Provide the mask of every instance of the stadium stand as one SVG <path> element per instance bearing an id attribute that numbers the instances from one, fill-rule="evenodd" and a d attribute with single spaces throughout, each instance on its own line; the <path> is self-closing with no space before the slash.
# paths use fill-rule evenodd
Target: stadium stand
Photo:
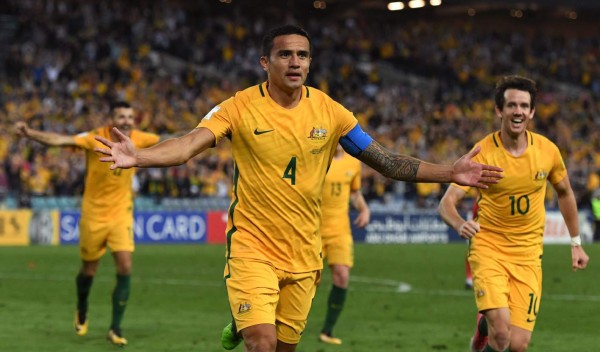
<path id="1" fill-rule="evenodd" d="M 30 141 L 17 140 L 10 133 L 11 124 L 22 118 L 38 129 L 67 133 L 85 131 L 99 125 L 111 99 L 130 100 L 139 111 L 138 122 L 141 129 L 164 134 L 193 129 L 206 112 L 240 88 L 265 79 L 256 61 L 262 30 L 275 19 L 296 22 L 308 28 L 316 47 L 309 84 L 326 91 L 353 111 L 366 129 L 391 150 L 441 162 L 457 158 L 494 125 L 491 82 L 504 73 L 522 73 L 537 79 L 541 87 L 534 128 L 557 142 L 568 162 L 571 180 L 581 208 L 589 207 L 590 179 L 596 178 L 600 167 L 600 75 L 597 9 L 581 12 L 575 19 L 533 8 L 523 9 L 521 18 L 477 7 L 478 15 L 466 16 L 457 9 L 469 10 L 468 3 L 460 0 L 454 11 L 424 11 L 415 16 L 337 11 L 335 16 L 295 10 L 294 16 L 281 7 L 260 13 L 217 2 L 156 2 L 142 9 L 132 2 L 112 1 L 55 1 L 42 2 L 9 0 L 2 5 L 4 15 L 0 15 L 1 108 L 0 157 L 7 180 L 3 207 L 64 208 L 77 207 L 77 197 L 83 189 L 83 154 L 77 150 L 52 150 Z M 181 167 L 169 169 L 139 169 L 137 209 L 226 209 L 232 168 L 228 148 L 224 144 Z M 375 209 L 419 206 L 419 197 L 434 198 L 435 194 L 420 194 L 414 185 L 394 184 L 365 168 L 363 176 L 364 193 Z M 345 1 L 333 1 L 331 6 L 340 8 Z"/>

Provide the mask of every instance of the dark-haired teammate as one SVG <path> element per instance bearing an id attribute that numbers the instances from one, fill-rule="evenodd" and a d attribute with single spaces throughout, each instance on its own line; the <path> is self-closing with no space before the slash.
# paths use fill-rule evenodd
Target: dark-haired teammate
<path id="1" fill-rule="evenodd" d="M 454 182 L 471 186 L 485 187 L 498 181 L 501 169 L 471 162 L 478 150 L 471 151 L 452 165 L 430 164 L 414 158 L 390 153 L 364 133 L 351 112 L 319 90 L 304 85 L 311 61 L 311 48 L 308 33 L 296 26 L 286 25 L 272 30 L 264 36 L 260 64 L 267 73 L 267 81 L 239 92 L 214 108 L 202 119 L 197 128 L 182 137 L 168 140 L 148 149 L 137 149 L 126 136 L 114 130 L 121 138 L 115 142 L 100 138 L 109 149 L 97 149 L 108 155 L 100 160 L 113 163 L 111 169 L 137 167 L 162 167 L 179 165 L 225 138 L 231 139 L 234 167 L 232 201 L 229 210 L 225 275 L 231 311 L 235 322 L 223 330 L 222 340 L 224 348 L 232 349 L 243 339 L 247 351 L 294 351 L 306 324 L 306 320 L 322 269 L 320 226 L 320 207 L 324 179 L 338 142 L 352 155 L 388 177 L 411 182 Z"/>
<path id="2" fill-rule="evenodd" d="M 559 206 L 571 237 L 572 270 L 585 269 L 589 259 L 581 245 L 579 230 L 577 206 L 564 163 L 558 147 L 545 137 L 527 130 L 528 122 L 533 119 L 535 111 L 536 83 L 530 79 L 518 76 L 506 76 L 497 83 L 495 95 L 496 114 L 501 120 L 500 130 L 490 134 L 477 143 L 482 152 L 473 158 L 479 162 L 504 168 L 504 177 L 499 183 L 488 188 L 479 190 L 477 217 L 472 221 L 467 221 L 458 214 L 457 206 L 470 187 L 451 185 L 439 204 L 439 211 L 444 221 L 457 230 L 462 237 L 469 239 L 470 245 L 468 259 L 472 270 L 475 299 L 479 312 L 476 331 L 470 345 L 471 351 L 525 351 L 528 347 L 538 314 L 542 291 L 542 275 L 541 264 L 545 218 L 545 199 L 547 182 L 551 184 L 557 193 Z"/>
<path id="3" fill-rule="evenodd" d="M 142 148 L 156 144 L 161 137 L 135 129 L 134 110 L 127 102 L 117 102 L 111 106 L 110 121 L 106 126 L 76 135 L 66 135 L 30 129 L 25 122 L 16 122 L 15 129 L 18 134 L 50 146 L 74 146 L 84 149 L 86 153 L 86 168 L 85 189 L 83 194 L 79 227 L 80 238 L 79 245 L 82 265 L 76 278 L 77 296 L 77 310 L 75 316 L 75 328 L 78 335 L 82 336 L 87 333 L 89 324 L 88 313 L 88 298 L 94 277 L 99 265 L 99 261 L 109 247 L 111 251 L 116 265 L 116 283 L 112 297 L 112 319 L 107 338 L 114 344 L 123 345 L 128 344 L 121 331 L 121 325 L 130 291 L 130 277 L 132 265 L 132 253 L 134 249 L 133 226 L 133 200 L 132 181 L 135 169 L 125 170 L 121 169 L 111 170 L 99 160 L 100 156 L 93 149 L 103 145 L 94 138 L 99 136 L 109 140 L 116 140 L 112 127 L 116 127 L 130 138 L 134 146 Z"/>

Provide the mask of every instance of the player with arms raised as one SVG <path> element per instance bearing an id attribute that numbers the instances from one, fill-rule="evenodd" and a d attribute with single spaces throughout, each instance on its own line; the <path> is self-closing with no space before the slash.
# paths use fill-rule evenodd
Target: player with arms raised
<path id="1" fill-rule="evenodd" d="M 15 129 L 18 134 L 50 146 L 75 146 L 85 150 L 86 156 L 86 173 L 79 225 L 79 246 L 82 265 L 76 278 L 77 296 L 77 311 L 75 315 L 75 328 L 78 335 L 83 336 L 87 334 L 89 325 L 88 312 L 88 298 L 101 258 L 109 247 L 111 251 L 116 265 L 116 283 L 112 297 L 112 319 L 107 338 L 115 345 L 124 345 L 128 342 L 122 335 L 121 324 L 130 292 L 130 278 L 132 266 L 132 253 L 134 249 L 133 224 L 133 200 L 132 181 L 135 169 L 117 169 L 111 170 L 99 160 L 101 156 L 93 150 L 103 145 L 94 138 L 101 137 L 107 140 L 117 140 L 112 129 L 117 128 L 132 141 L 133 145 L 140 148 L 151 146 L 159 142 L 160 137 L 156 134 L 148 133 L 135 129 L 134 110 L 128 102 L 115 102 L 110 109 L 110 121 L 106 126 L 76 135 L 66 135 L 30 129 L 25 122 L 16 122 Z"/>
<path id="2" fill-rule="evenodd" d="M 243 339 L 247 350 L 256 352 L 271 351 L 294 351 L 306 324 L 306 320 L 322 269 L 320 226 L 320 203 L 326 173 L 339 141 L 347 152 L 388 177 L 409 182 L 455 182 L 471 186 L 486 187 L 499 181 L 501 169 L 470 161 L 478 150 L 471 151 L 452 165 L 431 164 L 408 156 L 394 154 L 384 149 L 361 129 L 352 113 L 320 91 L 304 85 L 311 61 L 310 37 L 301 27 L 287 25 L 270 30 L 263 39 L 261 65 L 267 73 L 268 80 L 239 92 L 210 111 L 194 130 L 181 137 L 165 141 L 151 148 L 137 149 L 126 136 L 114 130 L 121 137 L 116 141 L 99 138 L 109 149 L 96 149 L 107 155 L 101 161 L 112 162 L 111 169 L 137 167 L 167 167 L 181 164 L 225 138 L 231 139 L 234 168 L 232 200 L 229 210 L 225 274 L 230 306 L 235 323 L 223 330 L 222 345 L 231 350 Z"/>

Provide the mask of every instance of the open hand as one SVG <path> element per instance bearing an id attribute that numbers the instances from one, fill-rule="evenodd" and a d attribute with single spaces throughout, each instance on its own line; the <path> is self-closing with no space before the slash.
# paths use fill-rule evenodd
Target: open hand
<path id="1" fill-rule="evenodd" d="M 94 148 L 94 151 L 108 156 L 98 159 L 102 162 L 110 162 L 114 163 L 110 167 L 111 171 L 117 168 L 127 169 L 137 165 L 136 158 L 136 150 L 130 138 L 122 133 L 116 127 L 112 127 L 112 131 L 117 140 L 116 142 L 111 141 L 99 136 L 95 136 L 95 138 L 109 148 Z"/>
<path id="2" fill-rule="evenodd" d="M 369 224 L 370 220 L 370 211 L 361 211 L 363 212 L 359 212 L 358 216 L 356 218 L 353 223 L 359 228 L 363 228 L 367 226 Z"/>
<path id="3" fill-rule="evenodd" d="M 453 170 L 452 181 L 461 185 L 487 189 L 490 184 L 497 184 L 503 176 L 502 173 L 503 169 L 495 166 L 482 164 L 472 161 L 472 158 L 480 152 L 481 147 L 477 146 L 468 153 L 464 155 L 453 164 Z"/>

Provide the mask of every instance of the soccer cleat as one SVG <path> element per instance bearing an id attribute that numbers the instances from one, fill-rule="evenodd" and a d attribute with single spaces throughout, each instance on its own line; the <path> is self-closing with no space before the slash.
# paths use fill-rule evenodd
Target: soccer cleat
<path id="1" fill-rule="evenodd" d="M 482 319 L 486 319 L 484 315 L 478 312 L 476 328 L 474 336 L 471 338 L 470 343 L 470 351 L 473 352 L 482 352 L 485 348 L 487 344 L 488 340 L 488 336 L 484 335 L 479 332 L 479 326 Z"/>
<path id="2" fill-rule="evenodd" d="M 322 342 L 329 344 L 336 345 L 340 345 L 342 344 L 342 340 L 338 338 L 331 336 L 325 333 L 321 333 L 319 336 L 319 340 Z"/>
<path id="3" fill-rule="evenodd" d="M 242 340 L 242 337 L 234 331 L 233 323 L 229 323 L 223 330 L 221 336 L 221 341 L 222 347 L 226 350 L 232 350 L 240 344 Z"/>
<path id="4" fill-rule="evenodd" d="M 87 334 L 88 330 L 88 324 L 89 320 L 87 318 L 87 313 L 86 316 L 85 320 L 82 324 L 79 320 L 79 311 L 76 311 L 74 322 L 75 331 L 78 336 L 83 336 Z"/>
<path id="5" fill-rule="evenodd" d="M 113 344 L 119 346 L 124 346 L 127 344 L 127 340 L 123 337 L 121 336 L 121 332 L 110 329 L 107 336 L 107 340 L 108 340 Z"/>

